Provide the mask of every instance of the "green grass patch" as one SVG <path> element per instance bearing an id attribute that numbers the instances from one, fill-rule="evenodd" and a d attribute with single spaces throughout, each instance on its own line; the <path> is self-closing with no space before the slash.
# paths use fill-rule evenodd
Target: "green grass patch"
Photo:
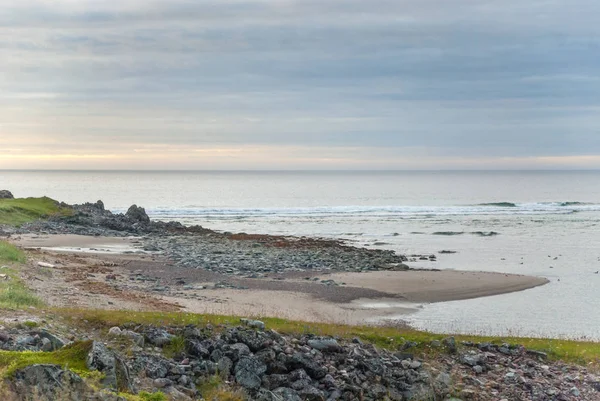
<path id="1" fill-rule="evenodd" d="M 431 341 L 440 340 L 449 336 L 414 330 L 409 328 L 370 326 L 355 326 L 335 324 L 302 322 L 276 318 L 262 318 L 268 329 L 273 329 L 283 334 L 302 334 L 307 333 L 351 339 L 355 337 L 383 348 L 397 350 L 408 341 L 416 342 L 421 345 L 410 351 L 424 356 L 441 351 L 429 346 Z M 98 310 L 82 310 L 64 309 L 57 312 L 62 315 L 100 328 L 106 328 L 123 325 L 128 323 L 161 326 L 184 326 L 190 324 L 201 326 L 211 324 L 215 326 L 240 324 L 239 317 L 206 314 L 120 311 Z M 522 345 L 529 349 L 546 352 L 551 360 L 558 360 L 600 366 L 600 342 L 512 337 L 496 337 L 455 335 L 456 341 L 486 342 L 497 344 L 505 343 Z"/>
<path id="2" fill-rule="evenodd" d="M 40 307 L 45 304 L 28 288 L 27 288 L 14 270 L 10 268 L 0 268 L 0 274 L 7 275 L 9 279 L 0 278 L 0 309 L 18 309 L 31 306 L 36 307 Z"/>
<path id="3" fill-rule="evenodd" d="M 27 351 L 23 352 L 5 351 L 0 351 L 0 373 L 2 377 L 7 378 L 13 376 L 15 372 L 25 367 L 36 364 L 50 364 L 59 365 L 64 368 L 69 369 L 79 374 L 84 374 L 88 372 L 86 361 L 87 356 L 92 346 L 91 340 L 82 342 L 74 343 L 54 352 L 37 352 Z"/>
<path id="4" fill-rule="evenodd" d="M 16 226 L 29 222 L 55 215 L 68 215 L 72 214 L 72 210 L 60 206 L 58 202 L 48 197 L 40 198 L 0 199 L 0 224 L 4 224 Z"/>
<path id="5" fill-rule="evenodd" d="M 19 263 L 23 263 L 27 260 L 24 252 L 15 246 L 5 241 L 0 241 L 0 262 L 5 263 L 12 263 L 14 262 Z"/>

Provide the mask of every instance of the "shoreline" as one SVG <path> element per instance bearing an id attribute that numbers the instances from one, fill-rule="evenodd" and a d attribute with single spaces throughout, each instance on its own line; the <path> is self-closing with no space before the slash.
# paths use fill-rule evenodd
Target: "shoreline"
<path id="1" fill-rule="evenodd" d="M 10 237 L 11 242 L 28 250 L 32 257 L 25 278 L 29 285 L 52 306 L 64 307 L 70 305 L 108 309 L 157 310 L 234 315 L 278 317 L 295 320 L 356 325 L 382 323 L 419 310 L 421 304 L 467 299 L 501 294 L 533 288 L 548 283 L 546 278 L 486 272 L 472 272 L 451 270 L 347 271 L 316 271 L 312 270 L 273 272 L 255 278 L 196 268 L 182 267 L 158 251 L 147 251 L 149 240 L 143 237 L 115 237 L 37 234 Z M 49 263 L 54 267 L 45 270 L 47 277 L 41 274 L 37 262 Z M 231 238 L 220 238 L 228 246 Z"/>

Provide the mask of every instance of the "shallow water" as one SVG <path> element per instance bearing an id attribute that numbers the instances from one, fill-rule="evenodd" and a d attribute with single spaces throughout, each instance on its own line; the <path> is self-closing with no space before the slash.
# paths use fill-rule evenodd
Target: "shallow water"
<path id="1" fill-rule="evenodd" d="M 340 237 L 356 245 L 390 249 L 409 254 L 437 253 L 438 261 L 413 263 L 417 267 L 492 271 L 544 276 L 552 282 L 548 285 L 517 293 L 471 300 L 425 305 L 409 319 L 418 327 L 439 331 L 473 333 L 600 338 L 600 274 L 594 273 L 600 269 L 600 172 L 237 172 L 5 172 L 0 172 L 0 188 L 10 189 L 18 196 L 38 196 L 43 194 L 71 203 L 102 199 L 113 211 L 123 211 L 132 203 L 145 206 L 153 218 L 182 221 L 224 231 Z M 453 254 L 438 254 L 442 249 L 458 252 Z"/>

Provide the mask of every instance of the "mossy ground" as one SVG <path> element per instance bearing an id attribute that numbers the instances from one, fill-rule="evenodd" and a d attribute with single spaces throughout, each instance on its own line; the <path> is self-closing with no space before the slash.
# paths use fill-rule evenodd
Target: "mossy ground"
<path id="1" fill-rule="evenodd" d="M 77 373 L 85 375 L 88 371 L 86 364 L 86 359 L 92 345 L 92 341 L 83 341 L 74 343 L 54 352 L 32 352 L 0 351 L 0 377 L 10 377 L 18 370 L 30 365 L 39 364 L 55 364 L 71 370 Z"/>
<path id="2" fill-rule="evenodd" d="M 43 218 L 55 215 L 69 215 L 73 212 L 67 208 L 61 207 L 59 203 L 52 199 L 47 197 L 40 198 L 0 199 L 0 224 L 12 225 L 16 226 Z"/>

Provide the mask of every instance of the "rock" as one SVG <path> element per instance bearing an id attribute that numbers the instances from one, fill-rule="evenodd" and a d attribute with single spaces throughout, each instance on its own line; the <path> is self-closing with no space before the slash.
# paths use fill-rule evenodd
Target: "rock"
<path id="1" fill-rule="evenodd" d="M 454 337 L 447 337 L 442 340 L 442 342 L 447 348 L 450 353 L 456 353 L 457 351 L 457 346 L 456 341 Z"/>
<path id="2" fill-rule="evenodd" d="M 0 342 L 8 342 L 10 338 L 9 334 L 4 331 L 0 331 Z"/>
<path id="3" fill-rule="evenodd" d="M 460 361 L 464 364 L 473 367 L 481 364 L 481 355 L 477 355 L 465 354 L 460 357 Z"/>
<path id="4" fill-rule="evenodd" d="M 310 385 L 296 391 L 302 400 L 311 401 L 324 401 L 326 400 L 324 392 Z M 384 388 L 386 394 L 385 387 L 377 385 Z"/>
<path id="5" fill-rule="evenodd" d="M 43 401 L 66 400 L 76 401 L 85 399 L 85 396 L 90 390 L 81 377 L 67 370 L 63 370 L 59 365 L 32 365 L 16 372 L 10 389 L 22 400 L 36 400 Z"/>
<path id="6" fill-rule="evenodd" d="M 14 199 L 14 197 L 12 193 L 10 191 L 6 190 L 0 190 L 0 199 Z"/>
<path id="7" fill-rule="evenodd" d="M 113 336 L 117 336 L 121 335 L 122 331 L 119 327 L 112 327 L 111 329 L 110 327 L 108 334 Z"/>
<path id="8" fill-rule="evenodd" d="M 46 344 L 46 349 L 43 350 L 47 352 L 51 351 L 55 351 L 64 347 L 66 342 L 63 340 L 45 330 L 35 331 L 29 334 L 40 337 L 42 340 L 47 340 Z"/>
<path id="9" fill-rule="evenodd" d="M 547 354 L 544 352 L 533 350 L 529 350 L 529 349 L 526 351 L 529 355 L 537 357 L 540 359 L 546 360 L 547 358 Z"/>
<path id="10" fill-rule="evenodd" d="M 282 387 L 273 391 L 274 399 L 280 401 L 303 401 L 302 399 L 295 390 L 288 388 L 284 387 Z"/>
<path id="11" fill-rule="evenodd" d="M 172 385 L 173 384 L 172 380 L 171 380 L 167 378 L 156 378 L 158 379 L 154 379 L 153 382 L 154 387 L 161 389 Z"/>
<path id="12" fill-rule="evenodd" d="M 260 388 L 262 381 L 262 376 L 266 373 L 267 367 L 263 362 L 253 357 L 245 357 L 247 356 L 241 358 L 235 367 L 235 377 L 238 384 L 247 389 L 254 390 Z"/>
<path id="13" fill-rule="evenodd" d="M 128 210 L 125 215 L 128 219 L 134 222 L 136 222 L 144 224 L 148 224 L 150 223 L 150 219 L 148 215 L 146 213 L 145 209 L 134 204 Z"/>
<path id="14" fill-rule="evenodd" d="M 106 348 L 106 346 L 100 342 L 94 341 L 86 361 L 88 369 L 99 371 L 104 374 L 103 384 L 115 390 L 132 392 L 133 390 L 129 374 L 129 370 L 125 363 L 114 353 Z"/>
<path id="15" fill-rule="evenodd" d="M 37 264 L 39 267 L 48 268 L 55 268 L 56 266 L 52 264 L 39 261 L 41 262 L 37 262 Z"/>
<path id="16" fill-rule="evenodd" d="M 239 320 L 245 325 L 249 327 L 264 331 L 265 329 L 265 323 L 261 321 L 257 320 L 253 320 L 242 318 Z"/>
<path id="17" fill-rule="evenodd" d="M 169 333 L 164 329 L 158 328 L 151 328 L 144 333 L 146 339 L 149 343 L 158 347 L 163 347 L 166 345 L 170 344 L 175 337 Z"/>
<path id="18" fill-rule="evenodd" d="M 314 339 L 308 340 L 308 345 L 313 348 L 323 352 L 340 352 L 341 348 L 337 341 L 332 338 L 323 338 L 319 339 Z"/>
<path id="19" fill-rule="evenodd" d="M 327 370 L 317 362 L 313 359 L 299 353 L 295 353 L 287 362 L 287 366 L 289 370 L 303 369 L 309 374 L 311 378 L 318 380 L 323 378 L 327 374 Z"/>

